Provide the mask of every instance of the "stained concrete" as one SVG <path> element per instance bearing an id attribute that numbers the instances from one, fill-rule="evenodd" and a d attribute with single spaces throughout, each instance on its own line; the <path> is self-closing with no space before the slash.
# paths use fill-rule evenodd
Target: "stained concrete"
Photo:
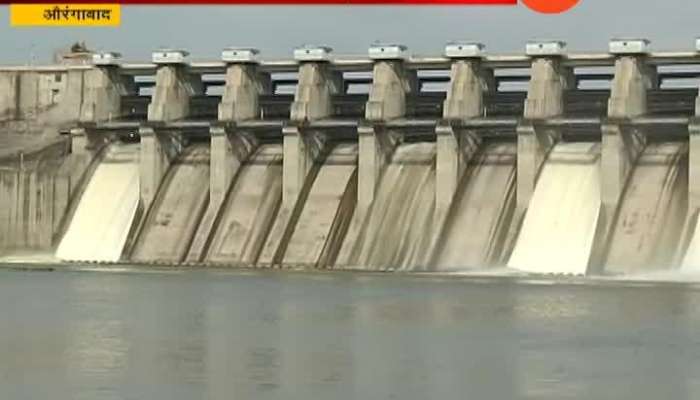
<path id="1" fill-rule="evenodd" d="M 252 266 L 257 260 L 280 207 L 282 196 L 282 147 L 278 145 L 269 145 L 265 144 L 260 146 L 250 158 L 242 166 L 225 201 L 218 221 L 213 231 L 205 260 L 214 263 L 242 265 Z"/>
<path id="2" fill-rule="evenodd" d="M 283 164 L 283 191 L 282 204 L 257 262 L 258 266 L 269 266 L 281 264 L 281 259 L 294 228 L 299 220 L 300 212 L 322 164 L 317 162 L 325 151 L 327 145 L 325 136 L 312 132 L 302 132 L 297 127 L 285 128 Z"/>
<path id="3" fill-rule="evenodd" d="M 300 262 L 309 263 L 307 258 L 316 258 L 321 236 L 310 234 L 309 244 L 303 239 L 295 240 L 295 232 L 307 231 L 320 213 L 326 221 L 332 212 L 307 207 L 305 201 L 314 197 L 315 180 L 325 175 L 318 155 L 328 152 L 327 139 L 310 132 L 306 123 L 332 116 L 334 94 L 341 93 L 340 75 L 325 63 L 299 63 L 299 84 L 285 132 L 280 205 L 276 190 L 264 199 L 270 203 L 260 223 L 265 232 L 259 234 L 246 260 L 276 263 L 298 243 L 300 250 L 310 245 L 315 251 L 298 251 Z M 128 92 L 117 69 L 67 68 L 41 71 L 28 69 L 0 72 L 0 120 L 29 132 L 56 134 L 58 125 L 75 123 L 79 118 L 85 122 L 108 120 L 119 114 L 119 98 Z M 357 199 L 347 236 L 358 239 L 361 231 L 380 240 L 393 235 L 382 226 L 376 226 L 375 206 L 381 196 L 388 197 L 392 188 L 384 188 L 383 180 L 403 182 L 402 173 L 390 163 L 401 136 L 385 130 L 384 123 L 406 117 L 408 95 L 417 92 L 416 72 L 399 60 L 377 60 L 373 67 L 373 80 L 365 110 L 365 121 L 360 122 L 358 146 Z M 615 60 L 615 74 L 608 106 L 609 119 L 602 127 L 602 178 L 600 196 L 604 206 L 598 218 L 607 226 L 616 214 L 628 181 L 633 182 L 637 157 L 648 144 L 643 132 L 624 128 L 624 119 L 643 115 L 646 111 L 646 92 L 657 84 L 655 70 L 642 55 L 622 55 Z M 540 128 L 538 121 L 563 115 L 565 91 L 574 88 L 570 69 L 557 57 L 534 57 L 532 61 L 531 74 L 523 121 L 518 128 L 517 208 L 513 226 L 517 227 L 544 172 L 540 171 L 548 152 L 561 139 L 559 130 Z M 176 133 L 159 128 L 160 124 L 191 118 L 189 104 L 192 96 L 203 94 L 202 78 L 182 64 L 158 66 L 153 100 L 149 107 L 149 121 L 141 128 L 142 138 L 140 172 L 141 207 L 147 215 L 156 212 L 151 206 L 182 145 Z M 433 191 L 430 201 L 423 201 L 424 191 L 416 192 L 414 200 L 435 205 L 435 209 L 421 208 L 410 218 L 429 225 L 424 236 L 436 238 L 459 190 L 466 167 L 482 145 L 477 133 L 455 129 L 442 121 L 437 133 L 437 161 L 431 174 L 416 173 L 414 178 Z M 206 192 L 212 201 L 205 218 L 208 227 L 203 227 L 196 260 L 204 259 L 220 227 L 219 216 L 228 210 L 223 204 L 241 188 L 229 190 L 235 176 L 250 174 L 247 168 L 238 169 L 247 156 L 234 154 L 231 140 L 219 137 L 211 157 L 213 169 Z M 260 73 L 254 64 L 226 65 L 226 85 L 218 116 L 232 134 L 237 122 L 259 118 L 258 95 L 270 92 L 269 77 Z M 461 122 L 484 114 L 483 94 L 493 83 L 489 71 L 483 71 L 478 60 L 453 60 L 443 118 L 450 122 Z M 56 199 L 69 198 L 78 186 L 89 153 L 70 155 L 57 169 L 63 175 L 56 191 Z M 366 249 L 362 258 L 384 257 L 388 268 L 415 268 L 420 263 L 395 259 Z M 13 187 L 33 188 L 43 177 L 30 175 L 26 178 L 11 178 Z M 691 128 L 690 175 L 694 173 L 696 138 Z M 609 229 L 598 229 L 598 242 L 606 242 Z M 689 203 L 693 203 L 697 191 L 691 183 L 688 188 Z M 354 205 L 344 199 L 337 204 L 343 210 Z M 401 241 L 400 246 L 421 241 L 412 237 Z M 415 260 L 425 257 L 414 252 L 405 258 Z M 395 218 L 403 218 L 411 213 L 401 211 Z M 318 259 L 329 259 L 324 248 Z M 52 217 L 52 229 L 62 224 Z M 692 205 L 689 216 L 697 214 L 696 206 Z M 274 214 L 277 220 L 268 224 L 267 218 Z M 373 217 L 372 228 L 364 225 Z M 256 143 L 240 153 L 250 152 Z M 336 196 L 341 189 L 332 188 Z"/>
<path id="4" fill-rule="evenodd" d="M 430 266 L 437 271 L 455 271 L 473 268 L 481 268 L 497 265 L 501 254 L 505 233 L 509 226 L 515 205 L 516 153 L 516 145 L 512 143 L 492 143 L 484 146 L 473 158 L 457 189 L 453 207 L 446 216 L 446 225 L 437 237 L 437 247 Z"/>
<path id="5" fill-rule="evenodd" d="M 351 267 L 377 270 L 390 269 L 414 270 L 427 268 L 430 237 L 426 234 L 426 227 L 431 227 L 434 207 L 435 173 L 435 143 L 410 143 L 399 145 L 382 175 L 376 197 L 365 219 L 361 221 L 353 220 L 353 224 L 359 223 L 361 228 L 350 229 L 352 234 L 347 234 L 335 267 Z"/>
<path id="6" fill-rule="evenodd" d="M 133 77 L 121 75 L 118 67 L 114 66 L 104 66 L 106 67 L 92 69 L 86 72 L 84 76 L 84 86 L 83 97 L 80 109 L 80 122 L 100 122 L 117 120 L 124 116 L 127 110 L 122 110 L 121 105 L 122 96 L 132 95 L 136 94 L 136 90 Z"/>
<path id="7" fill-rule="evenodd" d="M 334 146 L 329 155 L 322 160 L 322 164 L 304 203 L 294 230 L 280 255 L 282 262 L 287 265 L 326 266 L 333 261 L 338 251 L 354 210 L 356 191 L 356 178 L 357 146 L 353 144 L 339 144 Z"/>
<path id="8" fill-rule="evenodd" d="M 175 160 L 163 181 L 139 236 L 131 257 L 132 261 L 161 262 L 171 262 L 176 263 L 184 260 L 203 214 L 206 208 L 209 195 L 209 145 L 191 145 Z"/>
<path id="9" fill-rule="evenodd" d="M 437 145 L 436 174 L 436 190 L 435 195 L 436 213 L 435 230 L 440 230 L 444 224 L 444 220 L 454 199 L 460 179 L 468 163 L 480 145 L 479 135 L 473 132 L 456 129 L 449 124 L 457 123 L 485 115 L 485 105 L 484 94 L 495 89 L 492 72 L 482 68 L 479 60 L 458 60 L 452 62 L 450 74 L 450 81 L 443 107 L 443 117 L 448 123 L 439 125 L 436 129 Z"/>
<path id="10" fill-rule="evenodd" d="M 635 166 L 622 198 L 608 244 L 608 251 L 604 272 L 616 274 L 626 274 L 671 268 L 673 257 L 677 249 L 687 207 L 687 199 L 685 195 L 687 186 L 687 147 L 685 143 L 668 142 L 666 143 L 650 143 L 644 150 Z"/>
<path id="11" fill-rule="evenodd" d="M 0 253 L 28 250 L 50 250 L 54 243 L 55 235 L 59 232 L 71 195 L 71 174 L 65 168 L 72 161 L 67 155 L 69 148 L 66 138 L 47 138 L 29 135 L 7 135 L 0 135 L 0 220 Z M 76 167 L 76 175 L 80 174 Z"/>
<path id="12" fill-rule="evenodd" d="M 269 93 L 271 91 L 269 74 L 264 74 L 258 71 L 257 65 L 253 64 L 234 64 L 227 66 L 225 78 L 226 82 L 221 101 L 218 107 L 218 121 L 242 121 L 256 118 L 260 115 L 259 100 L 259 94 Z"/>
<path id="13" fill-rule="evenodd" d="M 186 258 L 188 262 L 199 262 L 203 261 L 208 244 L 235 176 L 239 173 L 242 166 L 258 146 L 257 141 L 253 136 L 243 132 L 228 133 L 225 128 L 211 128 L 210 152 L 209 195 L 208 206 L 194 236 Z"/>

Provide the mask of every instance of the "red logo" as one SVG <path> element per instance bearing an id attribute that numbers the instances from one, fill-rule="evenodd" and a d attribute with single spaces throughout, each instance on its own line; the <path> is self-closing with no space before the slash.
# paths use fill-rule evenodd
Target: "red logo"
<path id="1" fill-rule="evenodd" d="M 533 10 L 541 13 L 552 14 L 561 13 L 570 9 L 576 5 L 580 0 L 522 0 L 526 6 Z"/>

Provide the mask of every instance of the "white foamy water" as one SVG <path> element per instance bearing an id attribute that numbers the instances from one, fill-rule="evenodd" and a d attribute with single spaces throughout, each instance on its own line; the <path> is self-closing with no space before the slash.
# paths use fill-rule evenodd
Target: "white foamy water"
<path id="1" fill-rule="evenodd" d="M 56 258 L 63 260 L 117 262 L 120 258 L 139 203 L 139 171 L 138 167 L 139 145 L 115 143 L 111 145 L 104 158 L 96 169 L 81 198 L 66 232 L 56 251 Z"/>
<path id="2" fill-rule="evenodd" d="M 242 166 L 225 203 L 218 222 L 215 227 L 207 254 L 206 260 L 212 262 L 252 265 L 256 262 L 279 209 L 282 197 L 282 145 L 270 145 L 261 146 L 246 164 Z"/>
<path id="3" fill-rule="evenodd" d="M 377 190 L 375 199 L 368 214 L 358 238 L 347 236 L 343 246 L 351 246 L 343 251 L 338 261 L 338 265 L 372 269 L 393 269 L 414 270 L 426 267 L 432 229 L 432 219 L 434 207 L 435 177 L 435 143 L 406 143 L 398 146 L 390 163 L 386 166 Z"/>
<path id="4" fill-rule="evenodd" d="M 333 258 L 340 245 L 338 236 L 342 234 L 343 226 L 347 227 L 353 210 L 354 198 L 346 199 L 346 197 L 356 197 L 356 193 L 353 189 L 348 194 L 348 185 L 353 184 L 351 180 L 357 164 L 357 144 L 339 144 L 334 147 L 321 166 L 304 204 L 298 220 L 284 252 L 283 260 L 288 265 L 312 265 L 323 264 Z"/>
<path id="5" fill-rule="evenodd" d="M 589 263 L 599 215 L 600 203 L 600 148 L 598 143 L 562 143 L 555 146 L 545 163 L 539 178 L 508 266 L 523 271 L 535 273 L 570 274 L 585 274 Z"/>
<path id="6" fill-rule="evenodd" d="M 146 261 L 179 262 L 184 259 L 203 213 L 207 205 L 209 190 L 209 179 L 210 159 L 209 144 L 201 145 L 197 144 L 185 149 L 183 153 L 171 166 L 163 182 L 150 211 L 146 222 L 136 244 L 131 258 L 135 261 Z"/>
<path id="7" fill-rule="evenodd" d="M 666 143 L 649 143 L 637 161 L 624 193 L 612 233 L 609 238 L 609 248 L 605 265 L 605 272 L 630 274 L 656 270 L 670 269 L 673 257 L 677 250 L 686 210 L 685 196 L 687 196 L 687 170 L 684 162 L 687 149 L 685 143 L 670 142 Z"/>
<path id="8" fill-rule="evenodd" d="M 440 236 L 434 267 L 437 271 L 456 271 L 472 268 L 483 268 L 491 265 L 499 249 L 503 234 L 509 223 L 515 201 L 516 145 L 507 143 L 489 144 L 478 153 L 472 161 L 457 191 L 453 205 L 447 218 L 445 228 Z"/>

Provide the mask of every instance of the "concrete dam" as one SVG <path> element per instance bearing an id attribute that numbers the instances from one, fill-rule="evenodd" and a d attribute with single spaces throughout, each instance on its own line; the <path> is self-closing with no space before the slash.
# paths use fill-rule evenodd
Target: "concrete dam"
<path id="1" fill-rule="evenodd" d="M 50 253 L 57 261 L 217 266 L 352 269 L 383 271 L 453 272 L 500 270 L 539 274 L 632 275 L 656 271 L 700 272 L 700 100 L 700 51 L 652 52 L 646 39 L 615 39 L 603 53 L 571 53 L 558 41 L 529 42 L 523 54 L 494 55 L 477 43 L 450 43 L 439 57 L 409 56 L 404 45 L 372 45 L 365 56 L 335 56 L 330 47 L 298 47 L 289 60 L 262 60 L 254 48 L 228 48 L 217 61 L 191 61 L 184 50 L 157 50 L 149 62 L 124 62 L 117 53 L 88 54 L 85 64 L 0 67 L 0 141 L 7 143 L 0 155 L 0 255 L 33 252 Z"/>

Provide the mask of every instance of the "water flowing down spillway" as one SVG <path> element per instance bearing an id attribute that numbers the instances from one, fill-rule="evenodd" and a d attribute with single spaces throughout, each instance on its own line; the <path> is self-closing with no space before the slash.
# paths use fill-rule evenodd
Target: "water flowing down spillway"
<path id="1" fill-rule="evenodd" d="M 282 197 L 282 144 L 264 144 L 259 147 L 246 163 L 242 165 L 220 214 L 218 221 L 214 228 L 206 254 L 206 262 L 245 265 L 255 265 L 279 209 Z"/>
<path id="2" fill-rule="evenodd" d="M 189 147 L 174 161 L 164 179 L 149 212 L 141 232 L 138 237 L 131 258 L 137 261 L 179 262 L 184 259 L 208 201 L 209 186 L 210 153 L 208 144 L 204 145 L 197 144 Z"/>
<path id="3" fill-rule="evenodd" d="M 138 167 L 139 145 L 115 143 L 111 145 L 88 183 L 65 233 L 56 251 L 56 257 L 63 260 L 117 262 L 120 258 L 138 207 L 139 199 L 139 171 Z"/>
<path id="4" fill-rule="evenodd" d="M 358 223 L 362 225 L 357 235 L 347 235 L 336 264 L 343 267 L 367 268 L 376 270 L 391 269 L 416 270 L 427 267 L 435 194 L 435 159 L 436 149 L 434 143 L 406 143 L 398 146 L 389 164 L 385 166 L 380 182 L 376 189 L 375 199 L 364 221 L 353 220 L 353 224 Z"/>
<path id="5" fill-rule="evenodd" d="M 509 225 L 515 204 L 515 189 L 517 145 L 508 143 L 487 144 L 472 160 L 458 188 L 444 228 L 439 238 L 438 245 L 434 259 L 434 268 L 438 271 L 452 271 L 470 268 L 482 268 L 493 264 L 502 244 L 504 234 Z"/>
<path id="6" fill-rule="evenodd" d="M 677 250 L 686 211 L 685 191 L 687 190 L 687 171 L 684 160 L 688 150 L 684 143 L 666 142 L 668 143 L 649 143 L 637 161 L 624 193 L 610 237 L 605 272 L 614 273 L 630 273 L 661 269 L 668 269 Z"/>
<path id="7" fill-rule="evenodd" d="M 282 261 L 287 265 L 302 265 L 325 266 L 332 262 L 339 250 L 344 234 L 348 227 L 353 213 L 356 197 L 356 186 L 357 144 L 338 144 L 331 150 L 329 155 L 324 159 L 311 188 L 303 204 L 303 208 L 288 242 L 283 244 L 284 248 Z"/>
<path id="8" fill-rule="evenodd" d="M 556 145 L 549 155 L 540 174 L 509 263 L 509 267 L 533 273 L 585 274 L 589 263 L 595 236 L 600 207 L 600 144 L 582 142 L 580 143 L 563 143 Z"/>
<path id="9" fill-rule="evenodd" d="M 681 263 L 681 272 L 700 272 L 700 225 L 698 222 L 696 214 L 694 224 L 694 228 L 691 233 L 692 235 L 688 246 Z"/>

